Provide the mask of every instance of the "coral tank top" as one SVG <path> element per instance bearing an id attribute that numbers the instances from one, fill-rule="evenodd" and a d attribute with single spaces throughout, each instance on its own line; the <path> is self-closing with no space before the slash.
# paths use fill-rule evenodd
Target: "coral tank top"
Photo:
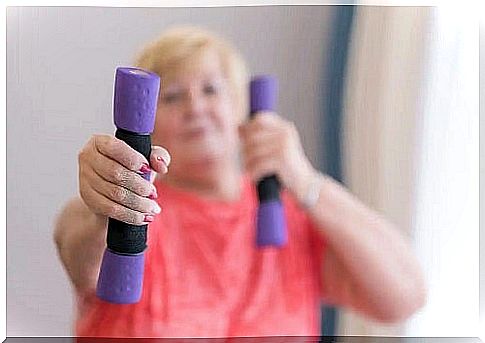
<path id="1" fill-rule="evenodd" d="M 75 323 L 75 336 L 108 337 L 224 337 L 247 336 L 276 336 L 287 335 L 310 336 L 319 335 L 320 303 L 322 292 L 320 272 L 326 243 L 288 192 L 283 191 L 281 196 L 284 206 L 288 231 L 288 244 L 282 248 L 268 248 L 260 249 L 255 246 L 255 221 L 258 203 L 255 187 L 245 176 L 242 180 L 243 191 L 239 200 L 231 202 L 208 200 L 190 192 L 180 190 L 166 184 L 159 180 L 155 181 L 159 196 L 157 200 L 163 210 L 149 226 L 142 297 L 139 303 L 126 305 L 110 304 L 99 299 L 92 293 L 84 297 L 77 296 L 77 316 Z"/>

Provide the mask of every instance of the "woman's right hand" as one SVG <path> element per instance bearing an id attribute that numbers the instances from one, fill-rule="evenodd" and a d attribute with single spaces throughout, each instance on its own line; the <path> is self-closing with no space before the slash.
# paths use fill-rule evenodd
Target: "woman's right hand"
<path id="1" fill-rule="evenodd" d="M 109 135 L 93 135 L 87 143 L 78 154 L 79 172 L 79 189 L 81 197 L 89 209 L 94 213 L 100 216 L 113 218 L 134 225 L 142 225 L 151 222 L 161 210 L 155 200 L 157 196 L 156 188 L 152 183 L 144 179 L 142 175 L 151 171 L 164 174 L 168 171 L 168 166 L 170 162 L 170 155 L 163 147 L 152 146 L 149 165 L 145 157 L 121 140 Z"/>

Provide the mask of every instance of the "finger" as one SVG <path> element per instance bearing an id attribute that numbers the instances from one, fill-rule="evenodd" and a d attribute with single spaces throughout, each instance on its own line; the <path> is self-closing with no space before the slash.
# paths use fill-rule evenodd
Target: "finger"
<path id="1" fill-rule="evenodd" d="M 100 177 L 109 182 L 125 188 L 141 196 L 146 197 L 156 192 L 155 187 L 150 182 L 146 180 L 138 173 L 132 171 L 115 161 L 101 154 L 94 154 L 88 163 L 92 168 Z"/>
<path id="2" fill-rule="evenodd" d="M 147 172 L 150 168 L 147 159 L 140 153 L 132 148 L 126 143 L 118 138 L 107 135 L 98 135 L 94 137 L 94 145 L 97 151 L 107 157 L 119 163 L 129 170 L 143 172 Z"/>
<path id="3" fill-rule="evenodd" d="M 102 178 L 92 170 L 86 172 L 86 177 L 89 183 L 89 185 L 99 193 L 103 195 L 110 200 L 130 209 L 140 212 L 146 213 L 150 213 L 154 215 L 160 213 L 161 209 L 155 201 L 145 197 L 143 197 L 125 188 L 112 183 L 108 182 Z"/>
<path id="4" fill-rule="evenodd" d="M 258 182 L 263 178 L 267 176 L 273 175 L 277 175 L 279 170 L 279 164 L 277 160 L 271 159 L 261 160 L 247 166 L 247 171 L 250 177 L 254 182 Z"/>
<path id="5" fill-rule="evenodd" d="M 241 140 L 242 146 L 244 152 L 249 152 L 262 146 L 273 146 L 281 144 L 281 141 L 279 132 L 266 132 L 262 133 L 251 133 L 249 134 Z"/>
<path id="6" fill-rule="evenodd" d="M 277 160 L 281 160 L 281 148 L 276 145 L 259 145 L 259 146 L 244 152 L 243 154 L 244 162 L 245 167 L 249 167 L 262 161 L 267 160 L 273 159 Z"/>
<path id="7" fill-rule="evenodd" d="M 256 112 L 258 113 L 251 118 L 250 123 L 251 126 L 256 127 L 256 129 L 260 128 L 269 127 L 275 127 L 280 126 L 283 122 L 284 124 L 285 120 L 274 112 L 271 112 L 266 111 L 262 112 Z"/>
<path id="8" fill-rule="evenodd" d="M 279 117 L 275 111 L 257 111 L 252 118 L 255 119 L 266 121 L 266 120 L 271 121 L 275 120 L 273 119 L 281 118 L 280 115 Z"/>
<path id="9" fill-rule="evenodd" d="M 164 174 L 168 172 L 168 167 L 171 161 L 171 157 L 168 151 L 165 149 L 159 146 L 152 146 L 152 149 L 150 157 L 150 164 L 151 166 L 156 172 Z"/>
<path id="10" fill-rule="evenodd" d="M 285 128 L 286 122 L 279 119 L 264 120 L 257 116 L 256 118 L 247 123 L 240 129 L 239 134 L 241 139 L 244 140 L 248 139 L 253 136 L 269 134 L 281 134 L 285 132 Z M 270 117 L 274 115 L 267 115 L 264 117 Z"/>
<path id="11" fill-rule="evenodd" d="M 97 204 L 95 208 L 90 208 L 93 212 L 102 214 L 111 218 L 133 225 L 142 225 L 147 224 L 151 221 L 153 221 L 153 215 L 132 210 L 114 202 L 99 193 L 88 184 L 83 189 L 83 199 L 87 199 L 86 203 Z"/>

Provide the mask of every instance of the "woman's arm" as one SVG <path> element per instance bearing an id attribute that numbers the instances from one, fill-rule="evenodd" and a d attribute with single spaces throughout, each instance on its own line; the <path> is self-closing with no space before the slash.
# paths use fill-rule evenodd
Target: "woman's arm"
<path id="1" fill-rule="evenodd" d="M 308 212 L 327 242 L 327 252 L 325 253 L 322 273 L 324 292 L 328 302 L 351 308 L 379 321 L 386 322 L 398 322 L 404 320 L 424 305 L 426 297 L 426 288 L 423 274 L 417 260 L 404 236 L 390 223 L 384 218 L 364 205 L 337 182 L 320 174 L 320 189 L 318 201 Z"/>
<path id="2" fill-rule="evenodd" d="M 321 186 L 317 203 L 311 207 L 310 216 L 327 242 L 322 273 L 324 292 L 328 301 L 354 309 L 380 321 L 395 322 L 405 319 L 424 304 L 426 296 L 426 290 L 422 273 L 419 265 L 403 235 L 388 221 L 354 197 L 342 186 L 331 179 L 316 172 L 304 153 L 297 130 L 294 124 L 272 113 L 262 113 L 239 127 L 239 133 L 243 144 L 244 162 L 245 168 L 255 182 L 265 175 L 276 174 L 293 195 L 303 204 L 310 188 L 314 186 L 314 178 L 321 178 Z"/>
<path id="3" fill-rule="evenodd" d="M 75 289 L 79 294 L 83 294 L 91 292 L 95 289 L 103 252 L 105 247 L 106 237 L 107 217 L 96 214 L 90 211 L 81 198 L 77 197 L 69 201 L 62 210 L 57 219 L 54 231 L 54 239 L 60 259 Z"/>
<path id="4" fill-rule="evenodd" d="M 54 238 L 60 258 L 78 294 L 90 292 L 95 289 L 107 235 L 107 217 L 135 225 L 147 224 L 161 210 L 155 200 L 156 196 L 156 187 L 140 175 L 151 170 L 153 176 L 157 173 L 163 174 L 167 172 L 170 161 L 170 156 L 166 150 L 157 146 L 152 146 L 150 158 L 150 168 L 145 157 L 117 138 L 106 135 L 94 135 L 83 148 L 78 155 L 79 171 L 79 192 L 81 196 L 73 199 L 66 204 L 57 219 L 54 232 Z"/>

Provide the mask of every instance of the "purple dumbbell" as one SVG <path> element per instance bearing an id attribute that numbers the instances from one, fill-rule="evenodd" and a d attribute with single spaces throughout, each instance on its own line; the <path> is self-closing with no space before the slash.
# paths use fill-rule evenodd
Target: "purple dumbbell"
<path id="1" fill-rule="evenodd" d="M 135 226 L 110 218 L 108 222 L 107 247 L 104 253 L 98 280 L 96 293 L 99 298 L 111 303 L 124 304 L 136 303 L 140 300 L 143 286 L 144 262 L 144 251 L 146 247 L 146 239 L 147 225 Z M 116 70 L 114 93 L 114 123 L 117 128 L 115 136 L 120 139 L 139 152 L 149 161 L 151 150 L 151 140 L 150 135 L 154 127 L 156 107 L 160 85 L 160 79 L 158 75 L 138 68 L 121 67 Z M 144 174 L 144 178 L 149 180 L 151 174 Z"/>
<path id="2" fill-rule="evenodd" d="M 259 181 L 257 186 L 258 190 L 259 205 L 257 217 L 257 229 L 256 242 L 258 247 L 265 247 L 270 246 L 279 247 L 285 245 L 287 241 L 287 233 L 285 215 L 283 207 L 280 198 L 280 184 L 275 174 L 264 178 Z M 277 79 L 269 75 L 255 76 L 250 83 L 250 116 L 253 117 L 259 112 L 264 111 L 274 111 L 276 108 L 278 88 Z"/>

